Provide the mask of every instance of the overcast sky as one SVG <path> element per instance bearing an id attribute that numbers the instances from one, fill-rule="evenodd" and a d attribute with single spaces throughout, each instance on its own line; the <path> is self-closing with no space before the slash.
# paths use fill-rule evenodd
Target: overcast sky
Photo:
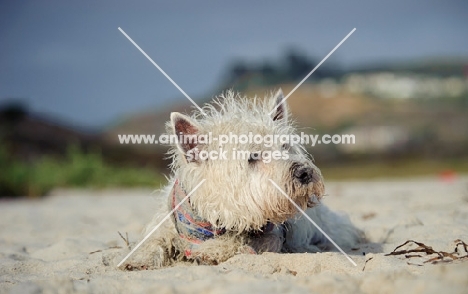
<path id="1" fill-rule="evenodd" d="M 230 61 L 239 58 L 255 61 L 279 58 L 286 49 L 292 46 L 298 47 L 310 56 L 321 59 L 355 27 L 357 31 L 335 52 L 330 61 L 345 66 L 381 61 L 406 60 L 419 57 L 448 56 L 468 56 L 468 1 L 397 0 L 386 1 L 231 1 L 79 1 L 0 1 L 0 99 L 23 98 L 33 111 L 46 113 L 73 123 L 90 127 L 99 127 L 111 123 L 126 113 L 154 109 L 184 97 L 116 28 L 121 27 L 192 97 L 211 95 Z"/>

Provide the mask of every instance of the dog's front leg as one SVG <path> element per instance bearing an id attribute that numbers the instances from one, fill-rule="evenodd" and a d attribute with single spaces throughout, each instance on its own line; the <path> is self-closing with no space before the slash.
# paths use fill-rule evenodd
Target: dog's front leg
<path id="1" fill-rule="evenodd" d="M 285 229 L 283 225 L 277 225 L 269 232 L 265 233 L 255 236 L 249 238 L 248 243 L 255 251 L 255 252 L 259 254 L 265 252 L 273 252 L 277 253 L 281 252 L 285 239 Z"/>
<path id="2" fill-rule="evenodd" d="M 151 269 L 159 268 L 171 265 L 175 261 L 183 259 L 183 251 L 181 248 L 179 237 L 172 221 L 166 220 L 159 228 L 150 235 L 148 239 L 144 241 L 138 249 L 121 266 L 122 269 L 130 270 Z M 144 236 L 147 236 L 151 231 L 147 232 L 150 228 L 154 228 L 153 223 L 151 223 L 148 227 L 147 231 Z M 124 255 L 128 254 L 128 250 L 127 252 L 123 252 Z M 156 222 L 159 220 L 157 219 L 152 222 Z M 137 245 L 133 244 L 132 248 Z"/>
<path id="3" fill-rule="evenodd" d="M 243 236 L 226 234 L 228 235 L 218 236 L 215 238 L 207 240 L 191 248 L 187 251 L 189 254 L 188 259 L 204 265 L 216 265 L 227 260 L 237 254 L 254 254 L 258 253 L 247 243 L 249 241 Z"/>

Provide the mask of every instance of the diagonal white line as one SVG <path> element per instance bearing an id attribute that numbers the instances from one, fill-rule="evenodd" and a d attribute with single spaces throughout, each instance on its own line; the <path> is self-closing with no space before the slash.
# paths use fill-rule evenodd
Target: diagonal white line
<path id="1" fill-rule="evenodd" d="M 119 267 L 137 250 L 154 232 L 172 215 L 189 197 L 204 183 L 206 179 L 203 179 L 188 195 L 181 200 L 179 204 L 175 206 L 175 207 L 165 218 L 148 233 L 131 251 L 131 252 L 127 254 L 123 260 L 116 266 Z"/>
<path id="2" fill-rule="evenodd" d="M 272 179 L 269 179 L 270 182 L 288 199 L 296 208 L 299 211 L 326 237 L 342 254 L 344 254 L 347 259 L 355 266 L 357 266 L 357 264 L 332 240 L 315 222 L 297 205 Z"/>
<path id="3" fill-rule="evenodd" d="M 200 112 L 206 116 L 206 114 L 186 93 L 183 89 L 179 87 L 177 83 L 175 83 L 170 76 L 166 74 L 166 73 L 158 64 L 154 62 L 152 58 L 147 55 L 145 51 L 141 49 L 139 45 L 134 42 L 132 38 L 127 35 L 119 26 L 118 29 L 136 48 L 154 65 L 171 83 L 195 106 L 200 110 Z"/>
<path id="4" fill-rule="evenodd" d="M 275 110 L 276 112 L 277 107 L 286 101 L 292 94 L 292 93 L 296 91 L 298 87 L 299 87 L 320 67 L 340 46 L 353 34 L 356 29 L 355 27 L 345 38 L 341 40 L 341 42 L 337 45 L 324 57 L 320 63 L 315 66 L 311 72 L 304 78 L 300 81 L 298 85 L 272 109 L 269 115 L 272 115 Z"/>

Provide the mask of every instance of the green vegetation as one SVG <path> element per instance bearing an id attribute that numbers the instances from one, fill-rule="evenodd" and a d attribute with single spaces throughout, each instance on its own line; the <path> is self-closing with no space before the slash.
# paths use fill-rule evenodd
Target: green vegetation
<path id="1" fill-rule="evenodd" d="M 146 168 L 138 168 L 118 167 L 110 166 L 103 161 L 101 154 L 97 153 L 84 153 L 75 147 L 70 147 L 64 159 L 59 159 L 49 156 L 45 156 L 33 163 L 29 164 L 12 159 L 5 148 L 0 147 L 0 196 L 27 196 L 34 197 L 46 195 L 52 189 L 56 187 L 84 187 L 101 188 L 113 186 L 122 187 L 133 187 L 138 186 L 153 187 L 157 187 L 164 179 L 161 174 L 153 170 Z"/>

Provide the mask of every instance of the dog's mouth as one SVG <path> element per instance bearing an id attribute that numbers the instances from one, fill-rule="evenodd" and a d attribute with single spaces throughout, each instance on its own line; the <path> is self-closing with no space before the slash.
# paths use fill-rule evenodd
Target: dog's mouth
<path id="1" fill-rule="evenodd" d="M 320 200 L 322 197 L 321 195 L 317 196 L 316 194 L 312 194 L 308 199 L 307 206 L 308 207 L 310 208 L 315 206 L 319 204 L 320 204 Z"/>
<path id="2" fill-rule="evenodd" d="M 314 178 L 313 183 L 312 194 L 309 196 L 308 207 L 312 207 L 320 203 L 321 200 L 325 192 L 325 188 L 323 180 L 320 174 L 317 172 L 315 175 L 316 178 Z"/>
<path id="3" fill-rule="evenodd" d="M 302 208 L 313 207 L 319 204 L 324 192 L 324 185 L 323 180 L 321 174 L 319 170 L 307 164 L 299 162 L 294 162 L 290 168 L 290 173 L 293 180 L 293 185 L 290 186 L 290 190 L 291 196 L 295 195 L 294 199 Z"/>

